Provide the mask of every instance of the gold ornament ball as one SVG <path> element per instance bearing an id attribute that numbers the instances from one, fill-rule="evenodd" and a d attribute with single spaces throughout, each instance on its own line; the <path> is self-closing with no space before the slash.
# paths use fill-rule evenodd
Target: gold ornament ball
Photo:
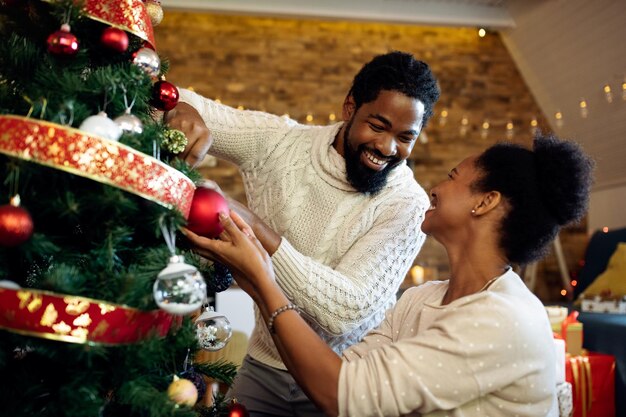
<path id="1" fill-rule="evenodd" d="M 163 11 L 160 2 L 154 1 L 146 1 L 145 5 L 149 17 L 153 26 L 156 26 L 160 24 L 163 18 Z"/>
<path id="2" fill-rule="evenodd" d="M 177 404 L 182 405 L 190 406 L 190 407 L 194 406 L 198 398 L 198 391 L 194 384 L 190 380 L 174 376 L 174 380 L 169 386 L 167 390 L 168 397 Z"/>

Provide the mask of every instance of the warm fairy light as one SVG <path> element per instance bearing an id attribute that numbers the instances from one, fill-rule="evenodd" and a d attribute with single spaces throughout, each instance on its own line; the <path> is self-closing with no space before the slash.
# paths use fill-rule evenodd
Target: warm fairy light
<path id="1" fill-rule="evenodd" d="M 508 122 L 506 125 L 506 129 L 509 130 L 513 130 L 514 126 L 512 122 Z"/>
<path id="2" fill-rule="evenodd" d="M 448 116 L 448 111 L 444 109 L 441 113 L 441 117 L 445 117 L 444 118 Z"/>
<path id="3" fill-rule="evenodd" d="M 312 122 L 313 120 L 313 115 L 311 114 L 307 114 L 306 117 L 306 121 L 308 122 Z"/>
<path id="4" fill-rule="evenodd" d="M 530 123 L 531 127 L 533 127 L 533 128 L 538 126 L 538 122 L 537 119 L 532 119 Z"/>
<path id="5" fill-rule="evenodd" d="M 584 99 L 580 101 L 580 108 L 582 109 L 587 108 L 587 103 Z"/>
<path id="6" fill-rule="evenodd" d="M 566 289 L 562 289 L 561 292 L 560 292 L 562 296 L 566 296 L 567 295 L 567 291 Z"/>
<path id="7" fill-rule="evenodd" d="M 240 105 L 238 105 L 237 108 L 239 110 L 244 110 L 244 106 Z"/>
<path id="8" fill-rule="evenodd" d="M 555 117 L 557 120 L 561 120 L 562 118 L 563 117 L 561 112 L 557 112 L 555 113 Z"/>
<path id="9" fill-rule="evenodd" d="M 486 36 L 486 30 L 483 28 L 479 28 L 478 32 L 478 36 L 482 38 Z"/>
<path id="10" fill-rule="evenodd" d="M 334 113 L 330 113 L 328 117 L 329 121 L 335 121 L 336 119 L 336 115 Z"/>
<path id="11" fill-rule="evenodd" d="M 586 118 L 588 115 L 588 107 L 587 103 L 585 99 L 581 99 L 579 103 L 581 115 L 582 118 Z"/>
<path id="12" fill-rule="evenodd" d="M 465 116 L 464 116 L 461 121 L 461 123 L 463 126 L 467 126 L 469 122 L 468 118 Z"/>
<path id="13" fill-rule="evenodd" d="M 602 230 L 604 233 L 608 233 L 609 229 L 609 228 L 605 226 L 605 227 L 602 228 Z"/>
<path id="14" fill-rule="evenodd" d="M 577 285 L 577 280 L 572 280 L 571 282 L 571 286 L 574 287 L 578 286 Z"/>
<path id="15" fill-rule="evenodd" d="M 286 113 L 281 116 L 285 118 L 290 118 L 290 117 L 289 113 Z"/>
<path id="16" fill-rule="evenodd" d="M 448 112 L 448 110 L 447 109 L 443 109 L 440 115 L 439 120 L 439 125 L 441 126 L 445 126 L 447 122 Z"/>
<path id="17" fill-rule="evenodd" d="M 423 283 L 424 281 L 424 269 L 423 267 L 419 265 L 415 265 L 410 269 L 410 273 L 411 279 L 414 285 L 419 285 Z"/>
<path id="18" fill-rule="evenodd" d="M 193 86 L 188 86 L 186 89 L 190 91 L 194 92 L 195 90 Z"/>
<path id="19" fill-rule="evenodd" d="M 219 97 L 214 100 L 214 101 L 219 104 L 221 104 L 221 100 Z"/>
<path id="20" fill-rule="evenodd" d="M 490 125 L 488 121 L 484 121 L 482 125 L 482 128 L 486 130 L 489 129 Z"/>
<path id="21" fill-rule="evenodd" d="M 608 103 L 612 103 L 613 100 L 612 93 L 610 85 L 606 84 L 603 88 L 604 94 L 605 92 L 605 97 Z"/>

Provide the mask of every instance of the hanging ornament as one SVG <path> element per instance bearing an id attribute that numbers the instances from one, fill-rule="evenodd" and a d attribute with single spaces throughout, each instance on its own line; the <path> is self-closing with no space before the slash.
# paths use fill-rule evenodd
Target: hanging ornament
<path id="1" fill-rule="evenodd" d="M 155 78 L 159 75 L 161 63 L 157 53 L 151 48 L 143 47 L 138 50 L 135 54 L 133 59 L 133 63 L 138 66 L 143 70 L 150 76 Z"/>
<path id="2" fill-rule="evenodd" d="M 20 198 L 17 194 L 11 198 L 10 203 L 6 205 L 0 206 L 0 246 L 11 247 L 17 246 L 29 240 L 32 235 L 34 227 L 32 218 L 28 212 L 24 208 L 20 207 Z"/>
<path id="3" fill-rule="evenodd" d="M 20 285 L 13 281 L 7 280 L 0 280 L 0 288 L 3 288 L 16 290 L 20 290 Z"/>
<path id="4" fill-rule="evenodd" d="M 191 407 L 194 406 L 198 399 L 198 392 L 194 384 L 187 379 L 181 378 L 174 376 L 173 381 L 168 387 L 167 392 L 168 397 L 177 404 Z"/>
<path id="5" fill-rule="evenodd" d="M 228 406 L 228 416 L 231 417 L 249 417 L 249 413 L 245 406 L 233 399 L 233 400 Z"/>
<path id="6" fill-rule="evenodd" d="M 208 285 L 210 292 L 220 292 L 224 291 L 230 287 L 233 281 L 233 277 L 229 269 L 224 265 L 218 262 L 214 262 L 213 267 L 213 275 L 211 280 Z"/>
<path id="7" fill-rule="evenodd" d="M 113 27 L 107 27 L 102 33 L 100 38 L 100 42 L 102 46 L 113 51 L 121 53 L 125 52 L 128 48 L 129 43 L 129 39 L 127 33 L 123 30 Z"/>
<path id="8" fill-rule="evenodd" d="M 141 134 L 143 131 L 143 125 L 140 119 L 136 116 L 131 113 L 131 109 L 127 108 L 125 112 L 121 115 L 117 117 L 113 120 L 119 127 L 123 131 L 132 134 Z"/>
<path id="9" fill-rule="evenodd" d="M 84 131 L 116 142 L 122 134 L 122 130 L 118 124 L 109 118 L 105 112 L 102 111 L 95 115 L 87 117 L 80 125 L 79 129 Z"/>
<path id="10" fill-rule="evenodd" d="M 195 370 L 192 366 L 180 374 L 180 377 L 188 380 L 192 382 L 196 388 L 198 395 L 197 401 L 202 400 L 207 389 L 207 385 L 203 375 L 195 371 Z"/>
<path id="11" fill-rule="evenodd" d="M 78 51 L 79 45 L 77 37 L 74 34 L 70 33 L 70 25 L 66 23 L 61 26 L 60 30 L 53 33 L 47 38 L 48 51 L 54 55 L 64 57 L 70 57 L 75 55 Z"/>
<path id="12" fill-rule="evenodd" d="M 209 188 L 203 187 L 199 187 L 195 190 L 191 205 L 190 212 L 188 218 L 187 228 L 197 234 L 205 237 L 214 238 L 218 237 L 224 229 L 219 220 L 219 213 L 229 213 L 229 209 L 228 204 L 224 197 L 218 192 Z"/>
<path id="13" fill-rule="evenodd" d="M 161 22 L 163 18 L 163 12 L 160 0 L 146 0 L 145 5 L 147 12 L 153 26 L 158 26 Z"/>
<path id="14" fill-rule="evenodd" d="M 156 82 L 153 87 L 151 104 L 156 108 L 163 111 L 168 111 L 172 109 L 177 105 L 179 98 L 179 92 L 176 86 L 169 82 L 164 80 L 159 80 L 161 81 Z"/>
<path id="15" fill-rule="evenodd" d="M 228 342 L 232 335 L 232 329 L 229 321 L 225 316 L 214 311 L 213 308 L 208 306 L 202 314 L 195 319 L 194 323 L 196 327 L 196 335 L 199 346 L 203 349 L 209 351 L 216 351 L 222 349 Z"/>
<path id="16" fill-rule="evenodd" d="M 153 294 L 158 307 L 171 314 L 180 315 L 185 315 L 193 312 L 199 309 L 206 297 L 206 284 L 200 272 L 193 266 L 185 263 L 183 256 L 172 255 L 169 260 L 169 265 L 159 273 L 153 287 Z"/>
<path id="17" fill-rule="evenodd" d="M 188 143 L 187 137 L 182 131 L 175 129 L 168 129 L 163 133 L 164 138 L 160 146 L 171 153 L 176 154 L 180 153 L 184 150 Z"/>

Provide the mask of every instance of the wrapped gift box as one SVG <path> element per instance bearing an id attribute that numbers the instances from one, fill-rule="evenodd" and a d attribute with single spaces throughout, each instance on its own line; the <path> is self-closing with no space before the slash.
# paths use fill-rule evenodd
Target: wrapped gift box
<path id="1" fill-rule="evenodd" d="M 566 380 L 572 384 L 574 404 L 574 412 L 573 417 L 615 417 L 615 388 L 614 384 L 615 374 L 615 356 L 583 351 L 583 355 L 568 355 L 566 362 Z"/>

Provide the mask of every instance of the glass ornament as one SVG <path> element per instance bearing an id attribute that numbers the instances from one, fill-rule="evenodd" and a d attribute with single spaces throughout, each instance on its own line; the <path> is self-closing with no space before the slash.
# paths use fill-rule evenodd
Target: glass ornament
<path id="1" fill-rule="evenodd" d="M 183 256 L 174 255 L 170 257 L 168 266 L 159 273 L 153 287 L 153 294 L 157 305 L 166 312 L 177 315 L 185 315 L 193 312 L 200 308 L 206 297 L 206 284 L 200 272 L 193 266 L 185 263 Z"/>
<path id="2" fill-rule="evenodd" d="M 223 315 L 214 311 L 212 307 L 207 307 L 203 313 L 195 319 L 196 335 L 199 346 L 203 349 L 209 351 L 216 351 L 222 349 L 228 342 L 232 335 L 232 329 L 229 320 Z"/>

